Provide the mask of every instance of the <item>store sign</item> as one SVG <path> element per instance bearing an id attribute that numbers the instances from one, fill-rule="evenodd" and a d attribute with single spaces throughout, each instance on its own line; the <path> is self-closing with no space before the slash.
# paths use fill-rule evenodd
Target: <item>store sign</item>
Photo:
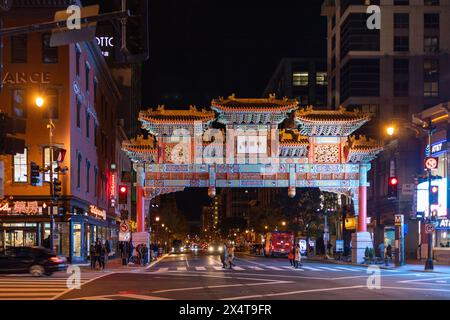
<path id="1" fill-rule="evenodd" d="M 436 230 L 450 230 L 450 220 L 448 219 L 440 219 L 442 220 L 438 221 L 436 228 Z"/>
<path id="2" fill-rule="evenodd" d="M 99 208 L 93 205 L 91 205 L 90 208 L 90 214 L 95 217 L 99 219 L 107 220 L 106 219 L 106 211 Z"/>
<path id="3" fill-rule="evenodd" d="M 445 141 L 441 141 L 431 144 L 431 156 L 433 156 L 439 153 L 447 150 L 447 141 L 443 140 Z M 425 152 L 426 155 L 430 154 L 429 153 L 429 145 L 427 145 Z"/>
<path id="4" fill-rule="evenodd" d="M 20 214 L 33 215 L 42 214 L 42 209 L 38 206 L 38 202 L 36 201 L 24 202 L 26 201 L 17 201 L 13 202 L 11 207 L 9 202 L 6 202 L 0 205 L 0 213 L 13 215 L 16 214 Z"/>
<path id="5" fill-rule="evenodd" d="M 111 174 L 110 191 L 111 207 L 115 207 L 116 203 L 117 189 L 117 174 L 116 172 L 112 172 Z"/>
<path id="6" fill-rule="evenodd" d="M 8 85 L 29 84 L 50 84 L 50 72 L 33 72 L 29 73 L 25 72 L 17 72 L 13 73 L 11 72 L 6 72 L 4 77 L 3 77 L 2 81 L 4 85 Z"/>

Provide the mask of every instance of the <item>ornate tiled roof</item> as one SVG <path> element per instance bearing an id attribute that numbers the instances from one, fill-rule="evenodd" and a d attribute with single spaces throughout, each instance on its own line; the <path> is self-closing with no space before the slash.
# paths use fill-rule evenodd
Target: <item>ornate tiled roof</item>
<path id="1" fill-rule="evenodd" d="M 375 158 L 377 154 L 381 152 L 383 148 L 376 140 L 368 138 L 362 134 L 358 139 L 356 136 L 350 136 L 347 143 L 345 150 L 347 155 L 347 162 L 355 162 L 370 161 Z"/>
<path id="2" fill-rule="evenodd" d="M 234 94 L 225 99 L 221 97 L 212 100 L 212 107 L 220 111 L 245 112 L 250 112 L 291 111 L 297 109 L 298 105 L 298 101 L 294 99 L 276 99 L 275 95 L 270 95 L 269 98 L 236 98 Z"/>
<path id="3" fill-rule="evenodd" d="M 347 136 L 349 135 L 360 127 L 365 123 L 370 120 L 371 114 L 362 112 L 358 110 L 350 111 L 341 106 L 336 110 L 314 110 L 312 106 L 295 111 L 295 121 L 300 127 L 301 134 L 309 136 Z"/>
<path id="4" fill-rule="evenodd" d="M 281 145 L 293 145 L 291 146 L 300 145 L 309 145 L 309 141 L 308 137 L 301 135 L 298 130 L 294 129 L 290 129 L 286 130 L 287 129 L 281 129 L 279 133 L 279 140 Z"/>
<path id="5" fill-rule="evenodd" d="M 192 123 L 195 121 L 209 121 L 214 120 L 215 117 L 214 112 L 203 109 L 200 111 L 194 106 L 190 106 L 190 110 L 168 110 L 161 104 L 156 110 L 150 109 L 145 111 L 141 111 L 139 115 L 139 119 L 141 122 L 164 123 L 169 124 L 188 123 Z"/>
<path id="6" fill-rule="evenodd" d="M 157 148 L 153 137 L 146 139 L 141 135 L 138 135 L 137 137 L 128 141 L 124 141 L 122 144 L 122 150 L 124 150 L 132 160 L 137 161 L 141 160 L 150 161 L 155 161 L 157 154 Z"/>

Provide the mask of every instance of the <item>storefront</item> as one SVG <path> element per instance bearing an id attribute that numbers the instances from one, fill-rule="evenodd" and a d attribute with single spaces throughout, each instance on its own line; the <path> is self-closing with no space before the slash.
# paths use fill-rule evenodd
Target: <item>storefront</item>
<path id="1" fill-rule="evenodd" d="M 436 225 L 436 230 L 434 236 L 434 247 L 433 251 L 434 259 L 441 262 L 445 262 L 450 263 L 450 219 L 440 219 Z"/>
<path id="2" fill-rule="evenodd" d="M 44 202 L 34 201 L 5 201 L 0 206 L 0 248 L 27 246 L 42 246 L 49 247 L 51 231 L 51 221 L 53 218 L 54 224 L 53 248 L 56 253 L 67 257 L 74 263 L 81 263 L 87 261 L 90 253 L 90 245 L 97 241 L 108 241 L 111 249 L 112 254 L 115 254 L 117 245 L 118 236 L 118 232 L 116 220 L 108 217 L 105 210 L 102 210 L 91 204 L 87 211 L 80 208 L 73 207 L 73 214 L 57 214 L 56 209 L 53 216 L 50 215 L 47 207 Z"/>

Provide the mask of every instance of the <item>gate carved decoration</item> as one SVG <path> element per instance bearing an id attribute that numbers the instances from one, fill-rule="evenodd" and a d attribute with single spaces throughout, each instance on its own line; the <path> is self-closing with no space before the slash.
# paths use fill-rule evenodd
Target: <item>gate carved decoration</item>
<path id="1" fill-rule="evenodd" d="M 370 120 L 370 114 L 357 110 L 349 111 L 342 107 L 336 110 L 315 110 L 311 107 L 299 109 L 297 100 L 278 99 L 273 95 L 263 99 L 243 99 L 233 96 L 215 99 L 211 103 L 212 111 L 200 110 L 192 106 L 187 110 L 168 110 L 163 106 L 140 112 L 139 119 L 149 134 L 147 140 L 140 136 L 123 144 L 123 148 L 132 160 L 138 175 L 137 190 L 138 230 L 144 231 L 144 201 L 164 193 L 180 191 L 187 187 L 207 187 L 210 196 L 214 196 L 217 187 L 280 187 L 287 188 L 289 196 L 295 196 L 295 188 L 314 187 L 352 197 L 355 211 L 358 216 L 358 233 L 366 232 L 367 172 L 370 168 L 370 163 L 383 149 L 377 142 L 364 136 L 350 136 L 353 132 Z M 294 124 L 293 128 L 279 128 L 288 117 Z"/>

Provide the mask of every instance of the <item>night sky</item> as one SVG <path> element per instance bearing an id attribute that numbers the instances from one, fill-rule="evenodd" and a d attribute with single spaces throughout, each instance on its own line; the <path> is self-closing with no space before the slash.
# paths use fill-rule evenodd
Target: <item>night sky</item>
<path id="1" fill-rule="evenodd" d="M 260 97 L 282 57 L 326 57 L 326 18 L 320 16 L 321 0 L 272 1 L 236 0 L 216 0 L 212 1 L 190 0 L 160 0 L 150 2 L 150 59 L 144 66 L 143 91 L 143 104 L 145 108 L 163 104 L 170 108 L 187 108 L 191 103 L 200 107 L 208 107 L 211 99 L 220 96 L 227 96 L 233 93 L 240 97 Z M 185 192 L 177 193 L 177 204 L 189 220 L 200 220 L 201 206 L 208 203 L 207 189 L 189 189 Z"/>

